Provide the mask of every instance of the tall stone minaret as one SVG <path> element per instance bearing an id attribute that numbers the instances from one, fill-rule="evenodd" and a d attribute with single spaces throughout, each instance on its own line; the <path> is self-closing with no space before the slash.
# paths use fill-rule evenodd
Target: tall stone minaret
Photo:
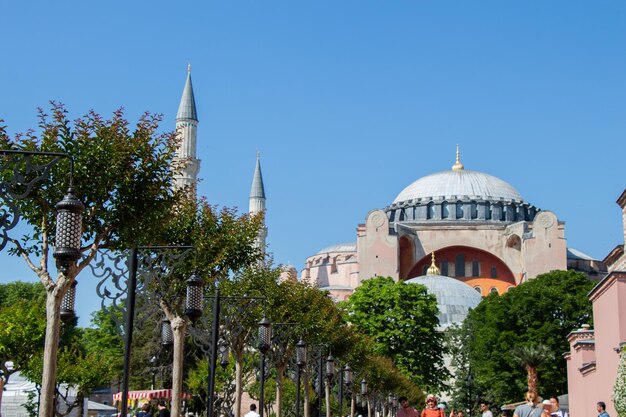
<path id="1" fill-rule="evenodd" d="M 260 154 L 257 152 L 256 166 L 253 178 L 251 190 L 249 198 L 249 213 L 254 214 L 265 211 L 265 205 L 266 199 L 260 164 Z M 266 241 L 268 230 L 264 223 L 256 240 L 256 245 L 262 249 L 265 254 Z"/>
<path id="2" fill-rule="evenodd" d="M 181 137 L 181 141 L 176 158 L 179 161 L 184 161 L 186 165 L 176 177 L 175 182 L 175 187 L 179 189 L 188 186 L 195 186 L 197 179 L 200 166 L 200 160 L 196 158 L 197 132 L 198 121 L 190 71 L 191 67 L 188 64 L 188 74 L 176 118 L 176 130 Z"/>

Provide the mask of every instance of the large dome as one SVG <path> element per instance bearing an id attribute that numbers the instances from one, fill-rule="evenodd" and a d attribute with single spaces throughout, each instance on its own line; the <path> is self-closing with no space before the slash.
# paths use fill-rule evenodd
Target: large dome
<path id="1" fill-rule="evenodd" d="M 467 317 L 469 310 L 475 308 L 480 302 L 482 298 L 478 292 L 468 285 L 454 278 L 438 275 L 426 275 L 407 280 L 405 283 L 410 284 L 420 284 L 425 286 L 429 294 L 435 295 L 439 312 L 438 316 L 439 320 L 439 328 L 442 330 L 454 324 L 460 324 Z"/>
<path id="2" fill-rule="evenodd" d="M 447 199 L 479 199 L 493 201 L 508 201 L 523 202 L 523 198 L 514 187 L 502 180 L 490 175 L 480 172 L 460 169 L 444 171 L 423 177 L 414 182 L 404 189 L 395 199 L 393 203 L 399 203 L 419 199 L 424 200 Z"/>

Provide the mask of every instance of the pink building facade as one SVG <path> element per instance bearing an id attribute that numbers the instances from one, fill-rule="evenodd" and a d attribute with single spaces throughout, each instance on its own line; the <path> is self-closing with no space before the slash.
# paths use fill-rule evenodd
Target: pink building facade
<path id="1" fill-rule="evenodd" d="M 597 417 L 596 403 L 602 401 L 606 403 L 608 413 L 613 417 L 618 416 L 611 399 L 619 362 L 619 352 L 626 343 L 626 257 L 623 243 L 612 251 L 605 260 L 609 273 L 588 295 L 593 305 L 594 329 L 587 326 L 572 332 L 568 337 L 570 351 L 566 354 L 570 413 L 571 417 Z M 621 208 L 624 221 L 624 231 L 626 237 L 626 189 L 617 201 Z"/>

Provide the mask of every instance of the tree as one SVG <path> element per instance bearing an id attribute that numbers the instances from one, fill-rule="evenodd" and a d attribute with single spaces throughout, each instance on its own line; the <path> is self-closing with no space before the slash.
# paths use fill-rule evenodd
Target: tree
<path id="1" fill-rule="evenodd" d="M 29 365 L 32 358 L 40 353 L 44 343 L 43 335 L 45 327 L 45 290 L 41 284 L 16 282 L 7 284 L 0 284 L 0 405 L 2 401 L 2 394 L 4 387 L 9 381 L 11 375 Z M 12 361 L 12 367 L 8 366 L 8 361 Z"/>
<path id="2" fill-rule="evenodd" d="M 441 390 L 447 377 L 447 372 L 443 363 L 443 335 L 436 329 L 438 325 L 436 297 L 428 294 L 424 286 L 401 282 L 397 283 L 390 277 L 377 277 L 366 280 L 358 287 L 345 304 L 349 321 L 373 340 L 373 349 L 375 353 L 390 357 L 396 366 L 415 383 L 437 391 Z"/>
<path id="3" fill-rule="evenodd" d="M 620 356 L 620 360 L 616 380 L 614 385 L 612 399 L 614 403 L 618 416 L 626 416 L 626 347 L 623 347 Z"/>
<path id="4" fill-rule="evenodd" d="M 537 388 L 538 384 L 538 376 L 537 369 L 543 362 L 554 359 L 554 355 L 546 345 L 540 344 L 531 344 L 529 345 L 523 345 L 514 347 L 511 352 L 512 356 L 527 372 L 527 388 L 528 392 L 532 392 L 538 394 Z"/>
<path id="5" fill-rule="evenodd" d="M 519 401 L 528 389 L 528 374 L 515 355 L 515 351 L 531 353 L 533 347 L 543 345 L 552 359 L 543 361 L 539 364 L 535 360 L 536 371 L 540 376 L 537 389 L 540 394 L 559 394 L 567 391 L 566 364 L 562 354 L 568 350 L 567 334 L 572 330 L 592 321 L 592 307 L 587 295 L 594 285 L 584 274 L 572 271 L 553 271 L 521 284 L 502 295 L 493 294 L 485 298 L 468 316 L 463 326 L 464 340 L 468 341 L 468 358 L 473 376 L 473 392 L 495 403 L 506 403 Z"/>
<path id="6" fill-rule="evenodd" d="M 69 186 L 69 161 L 63 160 L 52 167 L 48 176 L 35 185 L 28 198 L 16 201 L 23 220 L 33 231 L 20 239 L 9 237 L 12 246 L 9 253 L 22 257 L 33 272 L 37 275 L 47 291 L 45 348 L 44 352 L 40 417 L 49 417 L 52 413 L 58 351 L 60 306 L 62 298 L 80 273 L 92 260 L 100 246 L 115 249 L 137 246 L 149 241 L 151 236 L 159 231 L 163 222 L 170 216 L 172 207 L 178 200 L 178 193 L 172 192 L 173 176 L 178 167 L 173 165 L 178 142 L 176 133 L 158 133 L 161 116 L 146 113 L 140 119 L 133 131 L 123 116 L 123 111 L 118 109 L 108 121 L 92 111 L 80 119 L 71 122 L 63 105 L 52 102 L 50 116 L 39 110 L 39 134 L 32 131 L 9 138 L 4 127 L 0 128 L 0 148 L 65 153 L 74 157 L 73 190 L 85 206 L 82 218 L 82 258 L 79 263 L 58 270 L 54 279 L 54 269 L 50 269 L 51 246 L 55 244 L 55 203 L 61 200 Z M 1 175 L 6 181 L 13 174 L 8 167 Z M 34 157 L 35 162 L 42 162 L 42 157 Z"/>

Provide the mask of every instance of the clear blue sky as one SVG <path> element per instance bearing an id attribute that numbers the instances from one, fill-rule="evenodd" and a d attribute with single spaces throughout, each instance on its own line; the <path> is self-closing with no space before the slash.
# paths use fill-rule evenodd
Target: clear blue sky
<path id="1" fill-rule="evenodd" d="M 36 126 L 36 109 L 53 99 L 65 103 L 75 118 L 93 109 L 106 116 L 121 105 L 132 122 L 145 110 L 165 115 L 164 129 L 171 131 L 190 61 L 199 117 L 198 152 L 202 161 L 200 193 L 216 204 L 247 209 L 256 152 L 260 150 L 267 197 L 268 242 L 277 262 L 291 263 L 301 270 L 306 257 L 331 244 L 355 241 L 355 229 L 370 210 L 387 206 L 404 187 L 423 176 L 452 167 L 456 143 L 460 144 L 464 167 L 488 173 L 511 183 L 529 203 L 554 212 L 565 223 L 568 245 L 599 259 L 623 241 L 621 213 L 615 201 L 626 186 L 624 167 L 626 128 L 626 1 L 343 1 L 243 1 L 165 2 L 161 1 L 51 2 L 23 2 L 0 0 L 0 116 L 13 134 Z M 3 255 L 0 282 L 35 279 L 19 260 Z M 93 304 L 86 282 L 79 287 L 79 312 L 85 321 Z"/>

